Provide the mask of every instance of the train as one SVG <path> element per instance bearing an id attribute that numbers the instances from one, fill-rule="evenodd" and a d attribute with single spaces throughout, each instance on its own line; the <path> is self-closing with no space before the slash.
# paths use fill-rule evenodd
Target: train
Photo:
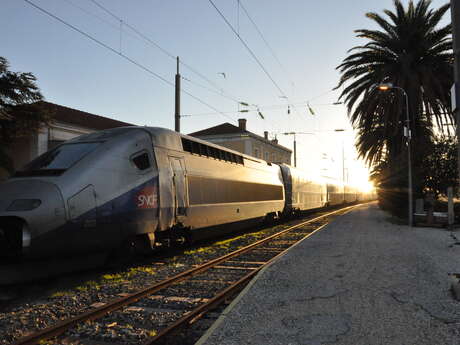
<path id="1" fill-rule="evenodd" d="M 355 188 L 331 181 L 313 179 L 301 171 L 285 164 L 275 164 L 202 140 L 163 128 L 129 126 L 89 133 L 65 142 L 36 158 L 0 185 L 0 262 L 13 262 L 51 258 L 60 258 L 124 248 L 142 252 L 153 250 L 157 247 L 199 238 L 223 229 L 232 231 L 254 224 L 294 215 L 303 211 L 350 202 L 362 201 L 370 197 Z"/>

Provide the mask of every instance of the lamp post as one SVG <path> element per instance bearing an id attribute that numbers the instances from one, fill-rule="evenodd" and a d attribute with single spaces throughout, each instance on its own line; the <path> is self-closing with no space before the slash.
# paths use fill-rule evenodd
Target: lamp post
<path id="1" fill-rule="evenodd" d="M 401 91 L 405 97 L 406 111 L 406 123 L 407 133 L 404 134 L 407 138 L 408 152 L 408 194 L 409 202 L 408 206 L 409 206 L 408 216 L 409 216 L 408 220 L 409 226 L 413 227 L 413 211 L 412 188 L 412 178 L 411 155 L 411 133 L 410 128 L 409 107 L 408 96 L 406 92 L 403 88 L 395 86 L 391 83 L 384 83 L 386 84 L 381 84 L 376 87 L 381 91 L 387 91 L 392 89 L 396 89 Z"/>
<path id="2" fill-rule="evenodd" d="M 295 168 L 297 163 L 296 146 L 296 134 L 309 134 L 314 135 L 314 133 L 304 132 L 286 132 L 281 134 L 286 135 L 293 135 L 294 137 L 293 145 L 294 157 L 294 166 Z"/>

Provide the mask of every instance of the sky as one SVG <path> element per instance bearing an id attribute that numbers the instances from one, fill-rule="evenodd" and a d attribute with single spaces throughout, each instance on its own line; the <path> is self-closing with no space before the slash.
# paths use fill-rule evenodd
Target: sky
<path id="1" fill-rule="evenodd" d="M 344 104 L 336 104 L 341 90 L 336 90 L 340 75 L 336 68 L 346 56 L 349 49 L 366 42 L 355 37 L 355 29 L 376 29 L 375 23 L 364 16 L 368 11 L 383 14 L 383 9 L 393 9 L 393 0 L 283 0 L 28 0 L 3 0 L 0 15 L 0 55 L 8 59 L 12 71 L 31 72 L 38 78 L 38 85 L 47 101 L 134 124 L 174 129 L 174 81 L 176 70 L 176 56 L 180 56 L 180 73 L 182 77 L 181 112 L 181 132 L 186 134 L 227 122 L 237 125 L 237 118 L 247 118 L 247 130 L 261 135 L 268 130 L 270 138 L 277 137 L 280 144 L 292 149 L 294 136 L 282 133 L 297 132 L 297 166 L 310 173 L 342 179 L 343 165 L 348 182 L 362 185 L 367 179 L 367 169 L 357 157 L 354 147 L 355 138 Z M 432 5 L 437 8 L 448 1 L 433 0 Z M 443 22 L 451 21 L 449 12 Z M 249 107 L 240 106 L 238 102 L 248 103 Z M 50 14 L 45 13 L 30 4 L 34 4 Z M 258 116 L 257 109 L 261 112 L 265 119 Z"/>

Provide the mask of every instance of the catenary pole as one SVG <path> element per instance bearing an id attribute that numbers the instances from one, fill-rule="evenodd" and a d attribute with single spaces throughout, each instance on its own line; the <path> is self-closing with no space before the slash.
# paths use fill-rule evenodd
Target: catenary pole
<path id="1" fill-rule="evenodd" d="M 294 167 L 297 167 L 297 156 L 296 141 L 296 136 L 294 132 L 294 141 L 293 145 L 294 151 Z"/>
<path id="2" fill-rule="evenodd" d="M 180 132 L 180 88 L 181 77 L 179 73 L 179 57 L 177 57 L 177 72 L 175 76 L 175 130 L 176 132 Z"/>

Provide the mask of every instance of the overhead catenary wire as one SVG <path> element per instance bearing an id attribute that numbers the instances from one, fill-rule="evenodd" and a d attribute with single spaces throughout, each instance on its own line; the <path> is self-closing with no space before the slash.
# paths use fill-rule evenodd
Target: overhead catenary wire
<path id="1" fill-rule="evenodd" d="M 83 7 L 77 4 L 70 0 L 63 0 L 72 6 L 87 14 L 88 15 L 98 19 L 99 20 L 109 26 L 118 31 L 120 28 L 119 24 L 117 25 L 116 25 L 109 21 L 96 14 L 95 14 Z"/>
<path id="2" fill-rule="evenodd" d="M 151 75 L 152 75 L 170 86 L 175 87 L 174 83 L 171 82 L 157 73 L 119 51 L 106 44 L 82 30 L 71 24 L 54 14 L 41 7 L 29 0 L 22 0 L 43 13 L 49 16 L 82 35 L 108 50 L 118 55 Z M 226 114 L 185 90 L 180 90 L 192 98 L 211 109 L 229 119 L 232 121 L 236 121 Z"/>
<path id="3" fill-rule="evenodd" d="M 300 107 L 301 106 L 306 106 L 304 107 L 312 106 L 310 107 L 325 106 L 335 106 L 341 104 L 339 103 L 318 103 L 310 104 L 309 101 L 302 101 L 304 102 L 300 102 L 292 103 L 291 105 Z M 255 107 L 256 107 L 260 110 L 274 110 L 286 108 L 284 104 L 259 105 L 256 105 L 250 104 Z M 186 116 L 202 116 L 215 115 L 215 113 L 198 113 L 194 114 L 189 114 Z M 227 110 L 229 111 L 222 111 L 222 112 L 230 114 L 231 113 L 238 113 L 238 111 L 233 111 Z M 257 109 L 249 109 L 248 112 L 253 112 L 257 111 Z"/>
<path id="4" fill-rule="evenodd" d="M 232 25 L 214 3 L 212 0 L 208 0 L 225 22 L 231 30 L 237 37 L 239 39 L 246 49 L 254 59 L 259 66 L 270 80 L 283 97 L 288 98 L 284 92 L 265 67 L 256 55 L 248 45 L 242 38 Z"/>
<path id="5" fill-rule="evenodd" d="M 261 62 L 240 35 L 233 27 L 223 14 L 217 7 L 212 0 L 209 1 L 237 37 L 242 43 L 248 51 L 275 86 L 282 95 L 279 97 L 286 99 L 288 108 L 288 115 L 290 112 L 290 106 L 292 105 L 289 98 L 280 87 Z M 277 60 L 286 75 L 287 73 L 281 63 L 277 57 L 273 50 L 266 40 L 264 36 L 254 21 L 253 21 L 248 12 L 244 7 L 240 1 L 237 6 L 242 8 L 249 19 L 253 24 L 267 46 L 276 60 Z M 301 115 L 297 111 L 296 107 L 292 106 L 295 113 L 301 118 Z M 295 85 L 289 77 L 291 84 Z"/>
<path id="6" fill-rule="evenodd" d="M 206 86 L 196 82 L 187 77 L 181 76 L 182 79 L 191 84 L 201 88 L 205 89 L 210 92 L 216 94 L 229 100 L 237 103 L 241 103 L 241 101 L 235 98 L 224 93 L 220 93 L 219 91 L 212 89 Z"/>
<path id="7" fill-rule="evenodd" d="M 176 61 L 176 56 L 161 46 L 156 42 L 136 28 L 130 24 L 125 20 L 118 16 L 95 0 L 88 0 L 93 3 L 99 8 L 108 14 L 116 20 L 124 23 L 122 24 L 131 30 L 144 40 L 158 49 L 167 56 Z M 234 99 L 237 98 L 225 92 L 224 93 L 222 88 L 203 74 L 185 62 L 181 58 L 179 63 L 197 75 L 208 83 L 216 89 L 220 91 L 219 95 L 232 100 L 236 100 Z M 209 87 L 207 90 L 210 91 Z"/>
<path id="8" fill-rule="evenodd" d="M 96 0 L 88 0 L 90 1 L 110 16 L 121 23 L 126 27 L 130 29 L 140 37 L 148 43 L 159 49 L 162 52 L 169 57 L 175 60 L 176 56 L 169 52 L 147 36 L 134 27 Z M 217 90 L 215 90 L 207 87 L 194 81 L 189 78 L 182 78 L 186 81 L 194 85 L 202 88 L 221 97 L 225 98 L 239 104 L 241 103 L 241 99 L 238 99 L 234 96 L 226 92 L 216 84 L 210 80 L 205 76 L 201 73 L 186 63 L 181 59 L 180 63 L 187 68 L 205 80 Z M 277 59 L 275 54 L 263 36 L 260 30 L 257 26 L 253 20 L 254 25 L 263 39 L 267 46 L 271 49 L 272 53 L 278 61 L 281 66 L 281 62 Z M 244 9 L 248 18 L 249 16 L 248 10 Z M 284 96 L 285 99 L 289 102 L 288 96 Z M 293 105 L 293 108 L 297 115 L 298 115 L 297 111 Z"/>
<path id="9" fill-rule="evenodd" d="M 280 67 L 282 71 L 286 74 L 287 79 L 291 82 L 291 84 L 295 86 L 295 83 L 293 82 L 286 69 L 277 56 L 274 50 L 268 42 L 262 32 L 249 13 L 242 3 L 242 2 L 243 1 L 239 0 L 239 5 L 243 10 L 245 14 L 253 25 L 261 38 L 270 52 L 273 57 L 276 61 Z"/>
<path id="10" fill-rule="evenodd" d="M 289 98 L 274 79 L 265 67 L 260 60 L 249 46 L 243 39 L 238 32 L 219 9 L 212 0 L 208 0 L 227 25 L 240 41 L 256 62 L 270 80 L 275 87 L 281 95 L 282 98 L 286 99 L 288 106 L 288 114 L 289 112 L 289 102 L 290 104 Z M 300 114 L 298 114 L 297 109 L 294 108 L 295 113 L 301 118 Z M 269 124 L 273 127 L 273 124 Z"/>

